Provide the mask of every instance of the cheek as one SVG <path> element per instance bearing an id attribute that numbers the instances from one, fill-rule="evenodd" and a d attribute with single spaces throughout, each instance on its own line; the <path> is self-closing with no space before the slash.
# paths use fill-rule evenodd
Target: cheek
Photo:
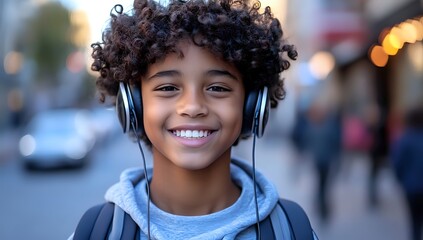
<path id="1" fill-rule="evenodd" d="M 165 108 L 162 108 L 164 107 L 156 104 L 156 103 L 148 101 L 144 101 L 146 102 L 143 102 L 143 118 L 144 128 L 147 135 L 150 140 L 155 137 L 151 134 L 157 132 L 157 128 L 162 128 L 163 124 L 163 120 L 166 113 Z"/>
<path id="2" fill-rule="evenodd" d="M 224 123 L 224 127 L 234 130 L 234 134 L 238 135 L 240 132 L 242 126 L 243 106 L 243 102 L 238 101 L 234 101 L 234 102 L 226 104 L 224 104 L 225 107 L 220 106 L 216 107 L 216 111 L 219 111 L 219 114 L 221 118 Z"/>

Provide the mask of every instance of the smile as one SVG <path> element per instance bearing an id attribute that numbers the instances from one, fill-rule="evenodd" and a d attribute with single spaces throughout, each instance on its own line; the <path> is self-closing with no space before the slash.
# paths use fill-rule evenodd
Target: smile
<path id="1" fill-rule="evenodd" d="M 188 138 L 203 138 L 209 136 L 211 133 L 211 131 L 207 130 L 173 130 L 172 132 L 175 136 L 179 137 Z"/>

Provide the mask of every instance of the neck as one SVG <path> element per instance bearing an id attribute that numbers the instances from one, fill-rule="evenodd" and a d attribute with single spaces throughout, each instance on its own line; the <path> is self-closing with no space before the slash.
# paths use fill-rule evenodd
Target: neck
<path id="1" fill-rule="evenodd" d="M 159 159 L 154 156 L 154 168 L 153 177 L 151 183 L 151 196 L 152 202 L 162 210 L 176 215 L 193 216 L 205 215 L 222 210 L 232 205 L 238 198 L 240 194 L 240 189 L 233 183 L 230 173 L 230 150 L 204 169 L 196 170 L 189 170 L 177 166 L 167 159 Z"/>

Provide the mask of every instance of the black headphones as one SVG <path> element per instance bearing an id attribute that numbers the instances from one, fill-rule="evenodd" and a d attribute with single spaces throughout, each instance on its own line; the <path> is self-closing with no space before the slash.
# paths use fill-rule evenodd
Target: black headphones
<path id="1" fill-rule="evenodd" d="M 138 134 L 144 134 L 142 111 L 142 100 L 139 86 L 131 85 L 126 83 L 120 82 L 119 89 L 116 100 L 116 109 L 118 117 L 124 133 L 129 132 L 132 124 Z M 262 137 L 268 120 L 270 106 L 267 87 L 263 87 L 260 91 L 252 91 L 247 94 L 244 105 L 242 129 L 240 137 L 243 138 L 249 137 L 252 133 L 258 137 Z"/>

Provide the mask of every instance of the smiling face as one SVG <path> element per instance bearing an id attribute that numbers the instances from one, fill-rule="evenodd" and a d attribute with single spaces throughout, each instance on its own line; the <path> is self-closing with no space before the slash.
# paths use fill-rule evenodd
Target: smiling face
<path id="1" fill-rule="evenodd" d="M 155 163 L 159 161 L 165 161 L 178 167 L 190 170 L 204 169 L 214 162 L 220 159 L 229 160 L 231 146 L 239 136 L 242 124 L 242 116 L 244 97 L 244 89 L 240 73 L 235 67 L 226 62 L 221 60 L 206 50 L 189 43 L 184 42 L 178 46 L 184 57 L 174 54 L 170 54 L 163 60 L 150 65 L 147 72 L 141 80 L 141 84 L 143 104 L 143 115 L 145 132 L 152 144 L 152 149 Z"/>

